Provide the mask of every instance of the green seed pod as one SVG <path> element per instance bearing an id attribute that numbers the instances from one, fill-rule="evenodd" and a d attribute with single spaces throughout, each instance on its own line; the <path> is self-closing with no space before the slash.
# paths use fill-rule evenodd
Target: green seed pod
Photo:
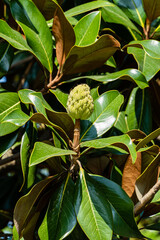
<path id="1" fill-rule="evenodd" d="M 84 120 L 88 118 L 89 118 L 92 113 L 94 108 L 93 99 L 91 95 L 90 94 L 90 89 L 88 85 L 86 84 L 81 84 L 77 86 L 72 90 L 71 91 L 68 97 L 67 106 L 67 111 L 70 116 L 76 119 L 79 119 Z"/>

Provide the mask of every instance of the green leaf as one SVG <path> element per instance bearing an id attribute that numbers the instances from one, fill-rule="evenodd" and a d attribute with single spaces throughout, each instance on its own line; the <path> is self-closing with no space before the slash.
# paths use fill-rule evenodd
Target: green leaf
<path id="1" fill-rule="evenodd" d="M 157 129 L 151 133 L 143 139 L 137 144 L 136 149 L 137 151 L 144 146 L 154 139 L 160 135 L 160 128 Z"/>
<path id="2" fill-rule="evenodd" d="M 56 46 L 56 54 L 60 69 L 58 70 L 61 71 L 62 65 L 63 65 L 70 50 L 74 45 L 75 43 L 75 34 L 73 28 L 65 16 L 63 10 L 58 6 L 55 12 L 52 30 L 55 38 Z"/>
<path id="3" fill-rule="evenodd" d="M 28 165 L 32 166 L 40 163 L 52 157 L 57 156 L 71 155 L 75 155 L 76 154 L 75 152 L 71 150 L 67 150 L 55 147 L 42 142 L 36 142 L 30 158 L 30 164 Z"/>
<path id="4" fill-rule="evenodd" d="M 32 53 L 33 53 L 32 50 L 27 43 L 27 42 L 22 36 L 20 33 L 14 30 L 4 21 L 0 19 L 0 37 L 4 39 L 9 42 L 12 46 L 20 50 L 24 51 L 28 51 Z"/>
<path id="5" fill-rule="evenodd" d="M 33 50 L 34 54 L 42 64 L 46 67 L 49 72 L 52 72 L 53 67 L 52 54 L 52 38 L 51 33 L 44 18 L 32 1 L 26 0 L 17 0 L 19 1 L 12 0 L 10 4 L 12 14 L 15 19 L 24 32 L 25 35 L 28 43 L 31 49 Z"/>
<path id="6" fill-rule="evenodd" d="M 124 25 L 126 28 L 134 30 L 139 33 L 141 34 L 141 33 L 138 29 L 130 20 L 127 16 L 119 7 L 114 4 L 111 5 L 107 7 L 103 7 L 102 10 L 102 17 L 105 22 L 115 23 Z"/>
<path id="7" fill-rule="evenodd" d="M 107 1 L 92 1 L 87 3 L 86 3 L 75 7 L 70 9 L 69 10 L 65 12 L 66 17 L 70 17 L 74 16 L 90 11 L 98 8 L 105 7 L 105 6 L 108 7 L 113 5 L 113 4 Z"/>
<path id="8" fill-rule="evenodd" d="M 151 104 L 148 91 L 146 90 L 148 89 L 141 90 L 138 88 L 134 88 L 131 93 L 128 103 L 126 107 L 125 113 L 126 115 L 126 119 L 129 130 L 138 129 L 139 129 L 148 134 L 151 132 L 152 128 L 152 117 Z"/>
<path id="9" fill-rule="evenodd" d="M 9 44 L 6 42 L 0 42 L 0 78 L 5 75 L 8 71 L 10 67 L 14 54 L 13 49 L 10 44 Z"/>
<path id="10" fill-rule="evenodd" d="M 134 82 L 142 89 L 148 87 L 148 84 L 144 75 L 143 74 L 143 73 L 136 69 L 125 69 L 117 72 L 109 73 L 106 75 L 102 76 L 94 75 L 82 77 L 73 78 L 71 81 L 74 81 L 86 78 L 87 79 L 95 80 L 96 81 L 103 82 L 104 84 L 107 83 L 114 81 L 118 79 L 127 80 Z"/>
<path id="11" fill-rule="evenodd" d="M 15 109 L 6 116 L 3 119 L 0 125 L 0 136 L 4 136 L 5 135 L 13 132 L 18 129 L 18 128 L 22 126 L 29 120 L 29 116 L 27 115 L 19 109 Z"/>
<path id="12" fill-rule="evenodd" d="M 92 114 L 88 120 L 82 120 L 81 123 L 81 137 L 80 141 L 84 141 L 93 139 L 101 136 L 111 128 L 115 122 L 117 118 L 119 110 L 124 100 L 123 96 L 117 91 L 108 91 L 103 94 L 98 98 L 94 101 L 94 110 Z"/>
<path id="13" fill-rule="evenodd" d="M 160 59 L 160 42 L 156 40 L 145 40 L 141 41 L 133 41 L 128 44 L 124 46 L 124 48 L 129 47 L 136 47 L 144 49 L 144 50 L 146 53 L 147 54 L 151 57 L 153 58 Z"/>
<path id="14" fill-rule="evenodd" d="M 83 47 L 75 46 L 71 49 L 63 66 L 63 74 L 71 74 L 76 73 L 89 71 L 99 67 L 105 63 L 107 59 L 111 57 L 120 47 L 120 43 L 113 37 L 110 35 L 105 35 L 101 36 L 94 44 Z"/>
<path id="15" fill-rule="evenodd" d="M 143 73 L 146 78 L 147 81 L 151 80 L 157 73 L 159 70 L 160 63 L 160 59 L 150 57 L 144 50 L 136 47 L 128 47 L 127 49 L 128 53 L 133 55 L 138 64 L 138 69 Z"/>
<path id="16" fill-rule="evenodd" d="M 98 192 L 100 192 L 92 182 L 92 181 L 91 177 L 86 174 L 83 169 L 80 169 L 80 177 L 78 180 L 76 188 L 75 205 L 75 209 L 77 217 L 77 219 L 80 225 L 84 232 L 90 240 L 94 239 L 99 240 L 103 239 L 110 240 L 112 239 L 112 232 L 113 222 L 111 208 L 109 203 L 106 198 L 102 198 L 101 194 Z"/>
<path id="17" fill-rule="evenodd" d="M 150 21 L 151 22 L 155 19 L 160 16 L 160 4 L 159 0 L 143 0 L 144 9 L 146 13 L 147 17 Z"/>
<path id="18" fill-rule="evenodd" d="M 5 116 L 15 109 L 21 109 L 20 104 L 19 97 L 18 99 L 18 95 L 17 93 L 7 92 L 3 92 L 5 93 L 0 93 L 0 121 L 2 121 Z"/>
<path id="19" fill-rule="evenodd" d="M 26 126 L 25 132 L 22 137 L 21 144 L 20 152 L 21 160 L 21 164 L 23 176 L 23 182 L 21 188 L 22 190 L 22 188 L 25 184 L 26 183 L 27 188 L 30 188 L 34 182 L 35 176 L 35 170 L 36 170 L 35 166 L 31 167 L 28 167 L 29 161 L 29 156 L 30 158 L 32 147 L 33 149 L 34 142 L 36 139 L 36 131 L 33 125 L 33 123 L 29 122 L 28 122 Z"/>
<path id="20" fill-rule="evenodd" d="M 97 38 L 100 26 L 101 15 L 100 11 L 94 11 L 96 12 L 91 12 L 91 13 L 85 16 L 78 22 L 74 28 L 75 33 L 76 37 L 76 41 L 75 45 L 82 46 L 89 45 L 95 42 Z"/>
<path id="21" fill-rule="evenodd" d="M 51 90 L 50 88 L 50 92 L 54 94 L 59 102 L 63 105 L 64 108 L 68 107 L 67 106 L 68 94 L 63 92 L 59 89 L 58 88 L 55 90 Z"/>
<path id="22" fill-rule="evenodd" d="M 63 239 L 67 236 L 68 236 L 75 226 L 77 221 L 76 218 L 74 210 L 73 202 L 74 194 L 74 184 L 68 173 L 68 177 L 62 183 L 54 192 L 50 200 L 49 206 L 43 221 L 38 231 L 39 236 L 41 240 L 45 239 L 46 240 L 52 239 L 56 240 Z"/>
<path id="23" fill-rule="evenodd" d="M 112 181 L 106 178 L 94 175 L 90 175 L 89 174 L 88 179 L 92 184 L 93 187 L 94 185 L 95 192 L 94 190 L 95 195 L 98 191 L 99 193 L 99 199 L 103 199 L 105 201 L 107 200 L 110 204 L 112 209 L 113 221 L 113 229 L 114 233 L 122 236 L 131 237 L 135 237 L 142 238 L 142 236 L 138 229 L 134 219 L 133 212 L 133 204 L 131 200 L 125 192 L 119 185 Z"/>
<path id="24" fill-rule="evenodd" d="M 97 139 L 89 141 L 82 142 L 80 145 L 80 147 L 86 147 L 98 149 L 105 148 L 109 146 L 118 146 L 117 143 L 119 143 L 121 144 L 120 149 L 124 144 L 127 148 L 132 158 L 133 162 L 135 162 L 137 156 L 135 148 L 137 146 L 134 146 L 133 142 L 132 142 L 130 137 L 126 134 L 123 135 L 117 136 L 116 136 L 105 138 Z"/>
<path id="25" fill-rule="evenodd" d="M 127 133 L 129 129 L 128 128 L 126 120 L 125 112 L 123 110 L 121 113 L 120 111 L 116 122 L 114 125 L 114 128 L 122 133 Z"/>
<path id="26" fill-rule="evenodd" d="M 124 1 L 118 0 L 114 0 L 114 3 L 118 5 L 125 14 L 132 20 L 137 23 L 143 28 L 145 23 L 146 17 L 145 12 L 143 8 L 142 1 L 140 0 L 134 0 Z"/>

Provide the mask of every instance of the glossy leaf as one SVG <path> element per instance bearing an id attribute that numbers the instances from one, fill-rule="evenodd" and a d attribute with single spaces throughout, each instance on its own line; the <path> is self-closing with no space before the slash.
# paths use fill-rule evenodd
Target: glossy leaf
<path id="1" fill-rule="evenodd" d="M 107 223 L 112 228 L 114 233 L 128 237 L 141 237 L 141 235 L 137 228 L 133 215 L 133 204 L 131 200 L 121 188 L 120 186 L 110 180 L 106 179 L 106 178 L 94 175 L 89 175 L 85 173 L 83 169 L 80 169 L 80 178 L 77 185 L 78 193 L 76 193 L 76 203 L 75 208 L 77 215 L 78 221 L 87 236 L 91 239 L 95 239 L 95 236 L 97 236 L 96 239 L 112 239 L 112 236 L 107 236 L 107 229 L 104 233 L 105 225 L 102 229 L 102 223 Z M 101 225 L 97 225 L 97 232 L 93 231 L 95 229 L 95 225 L 94 221 L 99 219 L 100 217 L 100 221 L 96 221 Z M 98 233 L 105 234 L 103 237 L 98 236 Z M 91 212 L 95 213 L 91 216 Z M 90 212 L 87 210 L 91 208 Z M 109 211 L 112 210 L 112 213 Z M 112 216 L 111 218 L 110 213 Z M 90 224 L 87 223 L 90 222 Z M 94 226 L 91 225 L 94 224 Z"/>
<path id="2" fill-rule="evenodd" d="M 80 177 L 77 184 L 76 188 L 75 205 L 75 209 L 78 221 L 85 234 L 86 234 L 89 239 L 95 239 L 99 240 L 102 239 L 111 240 L 112 238 L 112 234 L 113 222 L 111 208 L 109 203 L 106 198 L 104 199 L 100 193 L 99 189 L 97 189 L 95 185 L 94 187 L 94 181 L 92 184 L 92 179 L 85 173 L 83 169 L 80 169 Z"/>
<path id="3" fill-rule="evenodd" d="M 153 58 L 160 59 L 160 42 L 156 40 L 144 40 L 142 41 L 133 41 L 129 43 L 130 44 L 124 46 L 124 48 L 129 47 L 138 47 L 144 49 L 144 50 L 146 53 L 147 54 L 151 57 Z"/>
<path id="4" fill-rule="evenodd" d="M 75 226 L 77 221 L 76 218 L 74 210 L 73 202 L 74 194 L 74 184 L 68 174 L 67 180 L 66 178 L 59 187 L 54 192 L 50 200 L 49 206 L 43 221 L 39 229 L 38 233 L 41 240 L 46 239 L 46 240 L 53 239 L 57 240 L 62 239 L 64 239 L 67 235 L 68 236 Z"/>
<path id="5" fill-rule="evenodd" d="M 13 132 L 18 129 L 18 128 L 22 126 L 29 120 L 29 116 L 27 115 L 19 109 L 15 109 L 6 116 L 3 119 L 0 125 L 0 136 L 4 136 L 5 135 Z"/>
<path id="6" fill-rule="evenodd" d="M 67 104 L 68 96 L 68 94 L 63 92 L 59 89 L 58 88 L 55 90 L 51 90 L 50 88 L 50 92 L 54 94 L 59 102 L 64 106 L 62 107 L 66 108 Z"/>
<path id="7" fill-rule="evenodd" d="M 52 28 L 53 34 L 55 38 L 56 44 L 56 54 L 58 62 L 60 67 L 60 72 L 62 65 L 63 65 L 68 54 L 70 50 L 73 46 L 75 43 L 75 34 L 73 28 L 69 22 L 66 18 L 64 14 L 62 9 L 59 7 L 57 7 L 57 8 L 54 15 L 53 27 Z"/>
<path id="8" fill-rule="evenodd" d="M 160 134 L 160 128 L 157 129 L 151 133 L 139 142 L 136 147 L 136 150 L 138 150 L 147 144 L 152 140 L 159 136 Z"/>
<path id="9" fill-rule="evenodd" d="M 137 156 L 136 152 L 135 147 L 129 136 L 126 134 L 127 135 L 116 136 L 105 138 L 97 139 L 89 141 L 82 142 L 80 145 L 82 147 L 87 147 L 91 148 L 100 149 L 108 147 L 113 145 L 114 146 L 119 146 L 116 144 L 121 143 L 121 147 L 123 145 L 125 145 L 125 148 L 126 146 L 132 158 L 132 161 L 135 162 Z"/>
<path id="10" fill-rule="evenodd" d="M 90 2 L 80 5 L 68 10 L 68 11 L 65 12 L 66 17 L 70 17 L 78 15 L 92 10 L 103 7 L 108 7 L 113 5 L 113 4 L 107 1 L 103 1 L 99 0 L 101 1 L 94 1 Z"/>
<path id="11" fill-rule="evenodd" d="M 108 7 L 106 7 L 102 8 L 102 17 L 106 23 L 107 22 L 108 22 L 120 24 L 124 25 L 126 28 L 134 30 L 141 34 L 139 30 L 138 29 L 127 16 L 117 5 L 113 4 Z"/>
<path id="12" fill-rule="evenodd" d="M 13 49 L 10 44 L 9 44 L 6 42 L 0 42 L 0 78 L 5 75 L 8 71 L 10 67 L 13 57 L 14 53 L 13 54 Z"/>
<path id="13" fill-rule="evenodd" d="M 146 90 L 148 89 L 142 90 L 141 90 L 138 88 L 134 88 L 131 93 L 126 109 L 125 113 L 126 115 L 126 119 L 129 130 L 138 129 L 139 129 L 148 134 L 151 132 L 152 128 L 152 118 L 151 105 L 148 91 Z"/>
<path id="14" fill-rule="evenodd" d="M 0 120 L 1 122 L 3 118 L 8 114 L 15 109 L 21 109 L 20 105 L 20 101 L 19 100 L 18 95 L 17 93 L 9 92 L 3 92 L 5 93 L 0 93 Z"/>
<path id="15" fill-rule="evenodd" d="M 26 0 L 19 0 L 17 1 L 13 0 L 10 5 L 11 7 L 11 11 L 13 16 L 24 32 L 25 35 L 27 40 L 28 44 L 34 53 L 34 54 L 42 64 L 46 67 L 49 72 L 52 72 L 53 67 L 52 54 L 52 37 L 50 31 L 44 18 L 32 1 Z"/>
<path id="16" fill-rule="evenodd" d="M 128 128 L 126 120 L 125 112 L 123 111 L 121 112 L 119 112 L 118 117 L 114 125 L 115 130 L 117 130 L 121 132 L 122 133 L 127 133 L 129 129 Z"/>
<path id="17" fill-rule="evenodd" d="M 150 57 L 144 50 L 136 47 L 128 47 L 127 50 L 129 54 L 133 54 L 134 57 L 138 64 L 138 69 L 143 73 L 146 78 L 147 81 L 151 80 L 157 73 L 159 70 L 160 63 L 160 59 Z"/>
<path id="18" fill-rule="evenodd" d="M 12 46 L 20 50 L 32 52 L 30 53 L 33 53 L 32 50 L 27 43 L 27 41 L 23 38 L 21 34 L 13 29 L 4 21 L 0 19 L 0 37 L 4 39 L 9 42 Z"/>
<path id="19" fill-rule="evenodd" d="M 22 190 L 22 188 L 25 184 L 26 183 L 27 188 L 30 188 L 34 182 L 35 176 L 35 172 L 36 168 L 34 166 L 29 168 L 28 166 L 29 162 L 29 158 L 31 153 L 32 147 L 33 149 L 34 142 L 36 139 L 36 131 L 33 125 L 33 123 L 29 122 L 28 123 L 26 126 L 25 132 L 22 137 L 21 144 L 20 152 L 21 160 L 21 164 L 23 176 L 23 182 L 21 188 Z"/>
<path id="20" fill-rule="evenodd" d="M 159 0 L 143 0 L 144 9 L 146 13 L 147 17 L 150 21 L 151 22 L 155 19 L 160 16 L 160 4 Z"/>
<path id="21" fill-rule="evenodd" d="M 158 154 L 148 166 L 138 179 L 137 179 L 135 188 L 137 197 L 138 197 L 139 201 L 140 201 L 143 196 L 154 186 L 158 179 L 159 174 L 158 167 L 159 169 L 160 154 Z"/>
<path id="22" fill-rule="evenodd" d="M 57 156 L 71 155 L 75 155 L 75 152 L 71 150 L 67 150 L 59 148 L 57 148 L 48 144 L 41 142 L 36 142 L 30 158 L 30 166 L 32 166 L 40 163 L 52 157 Z"/>
<path id="23" fill-rule="evenodd" d="M 108 83 L 114 81 L 118 79 L 127 80 L 134 82 L 139 86 L 139 88 L 143 89 L 149 86 L 144 75 L 143 74 L 143 73 L 136 69 L 125 69 L 123 70 L 119 70 L 121 71 L 105 74 L 107 75 L 99 76 L 97 75 L 85 76 L 86 79 L 89 79 L 105 83 Z M 74 78 L 70 81 L 75 81 L 77 80 L 84 79 L 84 77 L 76 77 L 78 78 Z"/>
<path id="24" fill-rule="evenodd" d="M 94 101 L 94 110 L 92 114 L 88 120 L 82 120 L 81 123 L 81 137 L 80 141 L 84 141 L 94 139 L 101 136 L 106 132 L 112 127 L 116 120 L 118 115 L 119 109 L 123 102 L 123 96 L 117 91 L 108 91 L 103 94 L 98 98 Z"/>
<path id="25" fill-rule="evenodd" d="M 41 200 L 40 199 L 45 192 L 45 190 L 52 181 L 55 180 L 56 176 L 52 177 L 50 177 L 36 184 L 31 190 L 29 190 L 31 191 L 21 198 L 20 198 L 16 204 L 14 211 L 14 224 L 18 233 L 20 239 L 24 233 L 24 231 L 28 222 L 28 218 L 30 221 L 33 217 L 34 219 L 34 215 L 36 208 L 34 207 L 37 202 L 37 200 Z M 36 219 L 36 221 L 39 216 L 40 212 L 39 213 L 37 212 L 36 216 L 35 214 Z M 31 238 L 31 235 L 30 236 Z"/>
<path id="26" fill-rule="evenodd" d="M 113 37 L 110 35 L 105 35 L 101 36 L 94 44 L 84 47 L 74 46 L 69 53 L 65 62 L 63 66 L 63 74 L 71 74 L 76 73 L 89 71 L 99 67 L 105 63 L 107 59 L 113 55 L 120 47 L 120 43 Z"/>
<path id="27" fill-rule="evenodd" d="M 143 8 L 143 5 L 141 0 L 132 0 L 124 1 L 118 0 L 114 0 L 114 3 L 118 5 L 127 16 L 132 20 L 137 23 L 143 28 L 144 26 L 145 21 L 146 17 L 145 12 Z"/>
<path id="28" fill-rule="evenodd" d="M 92 12 L 84 17 L 78 22 L 74 28 L 75 33 L 76 37 L 76 41 L 75 45 L 82 46 L 89 45 L 95 42 L 97 38 L 100 26 L 101 14 L 99 11 L 94 11 L 96 12 Z"/>

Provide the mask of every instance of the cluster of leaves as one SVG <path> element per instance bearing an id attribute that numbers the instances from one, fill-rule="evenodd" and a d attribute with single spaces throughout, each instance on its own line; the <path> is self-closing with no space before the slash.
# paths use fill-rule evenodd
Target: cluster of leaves
<path id="1" fill-rule="evenodd" d="M 160 222 L 155 223 L 151 216 L 160 212 L 160 197 L 157 192 L 155 197 L 140 213 L 135 221 L 133 210 L 134 206 L 157 182 L 159 175 L 159 165 L 160 157 L 159 153 L 160 117 L 160 90 L 159 86 L 160 44 L 159 40 L 160 22 L 160 2 L 156 0 L 139 0 L 135 1 L 115 0 L 80 1 L 32 0 L 5 0 L 0 2 L 0 100 L 0 188 L 1 192 L 0 201 L 0 228 L 2 232 L 8 221 L 14 219 L 13 238 L 26 240 L 37 239 L 119 239 L 123 237 L 144 238 L 140 229 L 160 230 Z M 67 100 L 70 89 L 80 83 L 87 83 L 91 89 L 91 94 L 94 100 L 94 111 L 89 119 L 81 121 L 79 169 L 77 171 L 77 179 L 73 178 L 70 167 L 72 159 L 76 153 L 69 143 L 73 140 L 75 120 L 70 117 L 66 111 Z M 144 222 L 147 217 L 150 221 Z"/>

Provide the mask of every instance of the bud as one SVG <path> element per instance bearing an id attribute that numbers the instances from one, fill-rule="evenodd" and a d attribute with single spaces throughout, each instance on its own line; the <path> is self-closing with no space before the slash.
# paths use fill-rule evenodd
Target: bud
<path id="1" fill-rule="evenodd" d="M 86 84 L 81 84 L 77 86 L 72 90 L 71 91 L 68 97 L 67 106 L 67 111 L 70 116 L 76 119 L 79 119 L 84 120 L 88 118 L 89 118 L 92 113 L 94 108 L 93 99 L 91 95 L 90 94 L 90 89 L 88 85 Z"/>

